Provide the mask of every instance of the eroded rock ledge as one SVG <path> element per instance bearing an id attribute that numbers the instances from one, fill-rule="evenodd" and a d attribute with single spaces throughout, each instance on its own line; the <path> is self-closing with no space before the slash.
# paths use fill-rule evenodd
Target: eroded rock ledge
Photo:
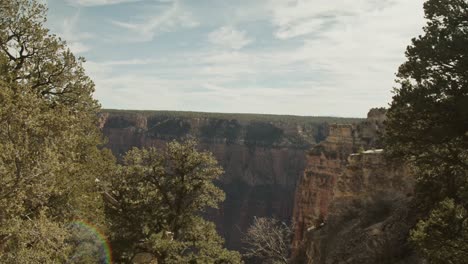
<path id="1" fill-rule="evenodd" d="M 295 263 L 419 263 L 418 259 L 407 244 L 406 239 L 409 231 L 416 221 L 411 202 L 414 182 L 408 167 L 403 164 L 393 164 L 387 161 L 378 139 L 384 127 L 385 113 L 384 109 L 374 109 L 369 112 L 367 120 L 357 125 L 331 125 L 328 137 L 321 143 L 313 148 L 309 153 L 307 167 L 297 186 L 293 216 L 294 237 L 293 242 L 293 259 Z"/>
<path id="2" fill-rule="evenodd" d="M 153 111 L 134 111 L 104 110 L 100 116 L 100 126 L 108 141 L 107 145 L 118 158 L 132 147 L 160 146 L 169 141 L 186 137 L 196 138 L 200 143 L 200 149 L 212 152 L 225 171 L 218 184 L 226 193 L 226 200 L 219 210 L 211 210 L 208 217 L 216 223 L 219 232 L 226 240 L 227 248 L 241 250 L 240 238 L 250 224 L 254 216 L 274 216 L 289 223 L 291 217 L 296 183 L 302 174 L 306 165 L 306 155 L 311 146 L 328 137 L 328 123 L 339 122 L 344 123 L 358 121 L 363 119 L 347 119 L 323 117 L 308 117 L 238 114 L 229 114 Z"/>

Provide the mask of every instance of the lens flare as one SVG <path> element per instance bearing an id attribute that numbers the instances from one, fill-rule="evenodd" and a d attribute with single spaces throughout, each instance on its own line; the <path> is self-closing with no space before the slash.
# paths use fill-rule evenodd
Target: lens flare
<path id="1" fill-rule="evenodd" d="M 109 241 L 108 240 L 106 236 L 95 226 L 88 222 L 86 222 L 82 220 L 77 220 L 73 222 L 72 221 L 71 225 L 82 229 L 87 231 L 88 232 L 93 235 L 93 236 L 99 243 L 102 248 L 104 257 L 104 259 L 103 263 L 106 264 L 111 264 L 113 263 L 112 256 L 112 252 Z"/>

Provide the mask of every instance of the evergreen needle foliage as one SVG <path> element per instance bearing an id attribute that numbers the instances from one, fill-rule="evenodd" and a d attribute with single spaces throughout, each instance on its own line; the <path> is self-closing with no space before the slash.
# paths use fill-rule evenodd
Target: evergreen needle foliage
<path id="1" fill-rule="evenodd" d="M 83 220 L 96 225 L 103 231 L 109 222 L 116 253 L 122 262 L 130 262 L 134 254 L 143 249 L 157 257 L 158 263 L 240 263 L 239 254 L 222 249 L 222 239 L 216 232 L 213 224 L 204 220 L 200 214 L 208 207 L 216 207 L 224 198 L 224 193 L 212 183 L 223 172 L 210 153 L 195 151 L 195 143 L 190 141 L 184 144 L 172 143 L 162 152 L 153 148 L 146 150 L 132 150 L 126 156 L 125 165 L 116 170 L 114 158 L 110 152 L 101 148 L 103 142 L 97 119 L 100 106 L 92 97 L 95 85 L 85 74 L 82 64 L 84 59 L 75 57 L 60 38 L 50 34 L 44 26 L 46 7 L 35 0 L 7 0 L 0 3 L 0 259 L 2 263 L 98 263 L 104 260 L 99 247 L 92 235 L 72 224 L 74 220 Z M 105 205 L 103 197 L 107 200 L 107 219 L 105 219 Z"/>
<path id="2" fill-rule="evenodd" d="M 67 47 L 65 42 L 53 35 L 43 26 L 46 10 L 44 6 L 33 0 L 3 0 L 0 5 L 0 259 L 2 263 L 64 263 L 77 253 L 73 245 L 80 240 L 80 234 L 72 234 L 69 223 L 77 218 L 88 221 L 103 228 L 104 224 L 104 209 L 102 199 L 94 179 L 102 177 L 112 167 L 113 159 L 111 153 L 97 148 L 102 142 L 100 131 L 96 128 L 99 105 L 92 97 L 95 85 L 85 74 L 82 65 L 83 59 L 75 57 Z M 76 263 L 80 263 L 80 258 L 76 258 Z"/>
<path id="3" fill-rule="evenodd" d="M 394 157 L 402 158 L 414 166 L 417 179 L 416 194 L 423 210 L 429 212 L 411 233 L 411 239 L 420 251 L 430 263 L 466 263 L 468 256 L 468 216 L 467 212 L 468 204 L 468 0 L 428 0 L 424 6 L 427 22 L 423 35 L 413 39 L 406 52 L 407 60 L 398 70 L 398 83 L 388 115 L 386 142 L 389 153 Z"/>
<path id="4" fill-rule="evenodd" d="M 240 263 L 239 253 L 226 250 L 222 248 L 223 240 L 216 232 L 214 224 L 203 219 L 201 215 L 208 207 L 217 208 L 218 204 L 224 199 L 224 193 L 212 183 L 224 172 L 210 153 L 196 151 L 196 142 L 189 140 L 182 143 L 174 142 L 169 143 L 162 148 L 134 149 L 128 152 L 124 160 L 124 165 L 120 166 L 116 177 L 112 178 L 110 187 L 112 191 L 108 200 L 108 215 L 111 222 L 112 244 L 117 254 L 117 261 L 128 262 L 140 253 L 149 253 L 161 263 Z"/>
<path id="5" fill-rule="evenodd" d="M 122 262 L 130 262 L 135 254 L 142 250 L 153 254 L 160 263 L 240 263 L 240 254 L 222 249 L 223 239 L 216 233 L 214 224 L 204 220 L 201 215 L 206 207 L 216 207 L 224 198 L 224 193 L 212 183 L 223 172 L 210 153 L 195 151 L 195 142 L 189 141 L 184 144 L 170 143 L 163 152 L 153 148 L 145 150 L 132 150 L 127 154 L 124 165 L 117 169 L 112 154 L 101 147 L 103 142 L 98 126 L 98 113 L 100 106 L 92 97 L 95 85 L 86 75 L 82 66 L 84 59 L 75 57 L 60 38 L 50 34 L 44 26 L 46 7 L 35 0 L 7 0 L 0 3 L 0 257 L 1 263 L 98 263 L 103 261 L 102 252 L 92 235 L 72 224 L 76 219 L 90 222 L 103 231 L 110 225 L 116 254 Z"/>

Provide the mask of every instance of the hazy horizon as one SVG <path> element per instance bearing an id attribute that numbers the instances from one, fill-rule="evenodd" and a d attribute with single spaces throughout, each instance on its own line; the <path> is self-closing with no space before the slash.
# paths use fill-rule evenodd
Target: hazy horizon
<path id="1" fill-rule="evenodd" d="M 359 119 L 365 119 L 365 116 L 360 117 L 356 116 L 345 116 L 323 115 L 307 115 L 285 114 L 263 113 L 245 112 L 239 113 L 241 112 L 227 112 L 203 111 L 181 110 L 177 110 L 155 109 L 130 109 L 112 108 L 108 108 L 102 107 L 101 111 L 123 111 L 134 112 L 132 111 L 139 112 L 175 112 L 186 113 L 205 114 L 209 114 L 232 115 L 262 115 L 269 116 L 267 115 L 276 116 L 282 116 L 305 117 L 322 117 L 341 118 L 348 119 L 346 118 L 354 119 L 352 118 Z M 367 117 L 367 112 L 366 115 Z"/>
<path id="2" fill-rule="evenodd" d="M 55 33 L 65 39 L 74 53 L 87 59 L 85 69 L 96 84 L 96 97 L 105 109 L 154 110 L 229 113 L 243 113 L 308 116 L 365 117 L 369 109 L 375 107 L 386 107 L 391 100 L 391 92 L 398 66 L 404 61 L 404 52 L 412 37 L 419 35 L 424 24 L 422 5 L 424 1 L 390 0 L 328 1 L 322 0 L 296 1 L 280 0 L 235 1 L 132 0 L 47 0 L 49 11 L 47 26 Z"/>

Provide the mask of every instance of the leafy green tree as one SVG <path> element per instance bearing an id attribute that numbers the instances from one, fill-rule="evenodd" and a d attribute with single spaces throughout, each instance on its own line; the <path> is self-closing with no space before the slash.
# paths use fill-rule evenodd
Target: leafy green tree
<path id="1" fill-rule="evenodd" d="M 415 243 L 429 259 L 432 263 L 462 263 L 467 260 L 468 248 L 468 211 L 461 205 L 457 205 L 452 199 L 447 199 L 442 202 L 433 210 L 427 220 L 420 221 L 411 234 L 412 238 Z M 449 236 L 449 234 L 456 234 L 456 236 Z"/>
<path id="2" fill-rule="evenodd" d="M 111 220 L 112 244 L 117 255 L 115 259 L 128 262 L 138 253 L 150 253 L 157 259 L 158 263 L 240 263 L 240 254 L 222 248 L 223 240 L 216 232 L 214 224 L 203 219 L 200 215 L 209 207 L 216 208 L 224 198 L 224 193 L 212 183 L 223 173 L 211 153 L 197 151 L 195 142 L 190 140 L 183 143 L 173 142 L 167 144 L 164 148 L 134 149 L 128 152 L 124 159 L 124 165 L 120 167 L 116 176 L 112 178 L 110 188 L 111 192 L 108 198 L 108 215 Z"/>
<path id="3" fill-rule="evenodd" d="M 83 59 L 75 57 L 67 47 L 65 42 L 50 33 L 44 26 L 46 8 L 35 0 L 5 0 L 0 3 L 0 260 L 8 263 L 65 263 L 73 249 L 70 242 L 75 238 L 70 231 L 69 223 L 75 219 L 83 219 L 104 226 L 104 205 L 99 188 L 95 181 L 112 169 L 113 158 L 110 152 L 97 148 L 103 142 L 97 124 L 97 112 L 100 106 L 92 97 L 95 84 L 86 76 L 82 65 Z"/>
<path id="4" fill-rule="evenodd" d="M 407 61 L 400 66 L 397 77 L 398 85 L 389 110 L 385 140 L 390 156 L 402 158 L 414 166 L 417 177 L 416 193 L 424 212 L 430 212 L 425 220 L 419 223 L 411 238 L 430 263 L 465 263 L 468 253 L 463 245 L 463 234 L 466 234 L 467 220 L 466 210 L 468 206 L 468 0 L 429 0 L 424 4 L 425 16 L 428 21 L 423 35 L 413 39 L 406 52 Z M 429 231 L 446 224 L 454 224 L 453 228 L 439 228 L 440 233 Z M 453 210 L 461 212 L 462 219 L 454 219 Z M 453 245 L 441 248 L 433 246 L 442 243 Z M 435 242 L 432 246 L 427 241 Z"/>

